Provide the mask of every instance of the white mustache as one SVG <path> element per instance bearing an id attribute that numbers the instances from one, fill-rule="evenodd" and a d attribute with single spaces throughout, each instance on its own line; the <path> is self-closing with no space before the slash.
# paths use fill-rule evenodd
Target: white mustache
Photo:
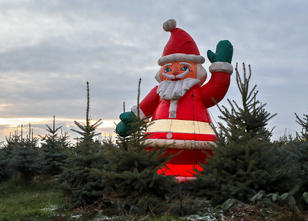
<path id="1" fill-rule="evenodd" d="M 162 73 L 162 75 L 169 79 L 176 79 L 174 78 L 181 79 L 183 78 L 188 74 L 189 70 L 188 68 L 186 71 L 181 74 L 177 75 L 176 76 L 164 73 Z"/>
<path id="2" fill-rule="evenodd" d="M 162 75 L 169 79 L 175 79 L 175 76 L 174 75 L 170 75 L 165 73 L 162 73 Z"/>
<path id="3" fill-rule="evenodd" d="M 186 70 L 186 71 L 181 74 L 177 75 L 176 77 L 177 79 L 181 79 L 187 75 L 189 71 L 189 69 Z"/>

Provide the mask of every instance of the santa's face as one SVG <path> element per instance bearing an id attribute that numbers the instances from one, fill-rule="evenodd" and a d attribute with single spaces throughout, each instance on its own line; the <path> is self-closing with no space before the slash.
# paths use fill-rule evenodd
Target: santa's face
<path id="1" fill-rule="evenodd" d="M 186 62 L 178 61 L 180 62 L 175 62 L 164 64 L 161 68 L 159 72 L 160 78 L 163 82 L 165 80 L 174 81 L 183 80 L 187 78 L 191 78 L 196 79 L 197 77 L 197 64 L 195 63 L 190 62 Z"/>

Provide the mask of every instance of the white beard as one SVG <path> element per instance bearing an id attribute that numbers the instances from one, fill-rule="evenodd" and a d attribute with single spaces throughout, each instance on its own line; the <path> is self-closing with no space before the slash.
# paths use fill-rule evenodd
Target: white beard
<path id="1" fill-rule="evenodd" d="M 173 81 L 169 81 L 167 80 L 160 82 L 158 87 L 157 92 L 161 98 L 161 99 L 168 100 L 177 100 L 183 96 L 184 96 L 187 91 L 192 87 L 200 82 L 200 80 L 191 78 L 187 78 L 183 80 Z"/>
<path id="2" fill-rule="evenodd" d="M 157 92 L 160 97 L 165 100 L 170 100 L 169 117 L 170 118 L 176 118 L 177 103 L 180 98 L 185 95 L 186 92 L 191 88 L 197 84 L 200 83 L 200 79 L 187 78 L 183 80 L 174 81 L 170 81 L 166 80 L 161 82 L 158 87 Z"/>

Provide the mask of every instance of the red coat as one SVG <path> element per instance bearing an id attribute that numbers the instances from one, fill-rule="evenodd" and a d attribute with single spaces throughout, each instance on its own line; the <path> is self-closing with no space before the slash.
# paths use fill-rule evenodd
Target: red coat
<path id="1" fill-rule="evenodd" d="M 196 85 L 187 91 L 184 96 L 179 99 L 177 105 L 176 118 L 169 118 L 169 114 L 170 100 L 163 100 L 157 93 L 158 86 L 154 87 L 142 101 L 139 106 L 140 108 L 140 117 L 152 117 L 153 124 L 148 129 L 149 137 L 148 139 L 152 146 L 163 146 L 167 144 L 172 144 L 167 151 L 169 153 L 175 153 L 182 151 L 179 155 L 173 158 L 170 162 L 169 168 L 178 165 L 176 169 L 170 169 L 174 171 L 166 171 L 166 175 L 188 176 L 192 176 L 191 171 L 188 174 L 187 169 L 192 169 L 191 165 L 195 166 L 200 162 L 204 162 L 207 154 L 211 154 L 211 145 L 215 139 L 215 134 L 210 125 L 211 119 L 207 109 L 222 100 L 228 90 L 230 82 L 230 74 L 225 72 L 213 72 L 210 81 L 202 86 Z"/>

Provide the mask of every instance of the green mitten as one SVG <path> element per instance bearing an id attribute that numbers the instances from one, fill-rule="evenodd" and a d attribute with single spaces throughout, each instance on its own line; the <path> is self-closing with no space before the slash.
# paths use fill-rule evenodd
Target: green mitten
<path id="1" fill-rule="evenodd" d="M 129 135 L 131 132 L 131 128 L 130 124 L 137 121 L 137 118 L 133 112 L 125 112 L 120 115 L 121 122 L 117 124 L 116 129 L 116 133 L 120 135 L 121 137 L 125 137 Z"/>
<path id="2" fill-rule="evenodd" d="M 125 112 L 121 114 L 120 115 L 120 120 L 124 122 L 125 124 L 132 123 L 137 121 L 137 119 L 136 115 L 132 112 L 131 111 L 129 112 Z"/>
<path id="3" fill-rule="evenodd" d="M 222 40 L 221 42 L 220 40 L 216 47 L 216 53 L 215 53 L 210 50 L 207 51 L 207 56 L 211 63 L 216 62 L 226 62 L 231 63 L 232 59 L 233 51 L 233 47 L 229 40 Z"/>

